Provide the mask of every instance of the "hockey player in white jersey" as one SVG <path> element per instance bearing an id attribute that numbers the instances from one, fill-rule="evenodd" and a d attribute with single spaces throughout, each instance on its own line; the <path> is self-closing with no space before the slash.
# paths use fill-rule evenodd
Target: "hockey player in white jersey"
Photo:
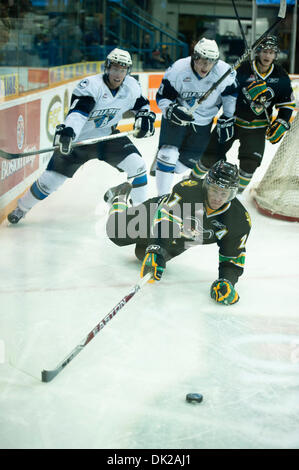
<path id="1" fill-rule="evenodd" d="M 191 56 L 178 60 L 166 71 L 156 97 L 157 104 L 162 111 L 162 119 L 158 153 L 155 165 L 155 172 L 158 195 L 162 195 L 170 192 L 172 186 L 174 173 L 182 173 L 194 167 L 195 163 L 199 160 L 208 143 L 213 120 L 222 106 L 224 112 L 218 120 L 219 134 L 219 139 L 223 142 L 227 139 L 231 138 L 234 127 L 234 114 L 237 96 L 234 71 L 225 79 L 219 85 L 200 105 L 196 106 L 196 101 L 203 96 L 228 69 L 229 65 L 220 59 L 217 43 L 213 40 L 202 38 L 195 46 Z"/>
<path id="2" fill-rule="evenodd" d="M 64 124 L 57 126 L 53 145 L 59 145 L 59 149 L 54 152 L 45 171 L 23 196 L 19 199 L 17 208 L 8 215 L 8 220 L 12 223 L 17 223 L 35 204 L 44 199 L 61 186 L 65 180 L 73 176 L 80 166 L 91 159 L 98 159 L 106 162 L 127 174 L 127 179 L 133 187 L 130 195 L 133 205 L 137 205 L 147 199 L 146 189 L 147 185 L 147 176 L 146 165 L 140 153 L 128 137 L 122 137 L 93 144 L 71 148 L 72 142 L 109 135 L 115 132 L 115 128 L 125 112 L 131 110 L 135 113 L 134 136 L 138 138 L 147 137 L 154 134 L 155 113 L 150 111 L 149 102 L 146 98 L 142 96 L 140 84 L 130 74 L 132 62 L 129 52 L 116 48 L 108 54 L 105 64 L 104 74 L 99 74 L 83 79 L 73 91 L 70 108 Z M 116 195 L 110 191 L 105 196 L 105 200 Z"/>

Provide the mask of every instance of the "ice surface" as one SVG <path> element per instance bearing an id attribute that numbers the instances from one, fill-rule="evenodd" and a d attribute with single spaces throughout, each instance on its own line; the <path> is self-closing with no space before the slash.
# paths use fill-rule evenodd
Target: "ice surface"
<path id="1" fill-rule="evenodd" d="M 298 287 L 299 275 L 298 224 L 266 218 L 256 211 L 247 188 L 242 198 L 252 217 L 253 227 L 248 242 L 245 272 L 237 285 L 241 301 L 232 307 L 217 306 L 209 297 L 210 284 L 217 278 L 218 252 L 216 245 L 195 247 L 169 263 L 161 284 L 145 286 L 67 367 L 49 384 L 40 383 L 41 369 L 55 367 L 137 282 L 140 264 L 135 260 L 133 247 L 117 248 L 105 236 L 106 208 L 102 198 L 106 189 L 124 180 L 124 175 L 102 162 L 92 161 L 83 167 L 53 195 L 38 205 L 16 227 L 3 223 L 0 228 L 0 342 L 0 448 L 95 448 L 118 449 L 299 448 L 299 328 Z M 154 137 L 135 141 L 150 167 L 159 136 L 157 131 Z M 260 180 L 276 148 L 267 144 L 265 158 L 254 179 Z M 187 392 L 199 392 L 205 397 L 202 403 L 195 405 L 184 402 Z M 155 179 L 150 177 L 149 197 L 155 195 Z M 237 149 L 235 145 L 228 159 L 234 163 Z"/>

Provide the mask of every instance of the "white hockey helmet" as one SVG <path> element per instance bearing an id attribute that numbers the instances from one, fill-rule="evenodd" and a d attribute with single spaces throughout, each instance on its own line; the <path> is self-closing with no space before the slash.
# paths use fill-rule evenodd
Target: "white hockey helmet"
<path id="1" fill-rule="evenodd" d="M 114 48 L 108 55 L 105 62 L 105 70 L 109 69 L 111 63 L 119 64 L 120 65 L 127 68 L 129 74 L 132 64 L 132 60 L 129 52 L 118 48 Z"/>
<path id="2" fill-rule="evenodd" d="M 203 38 L 194 46 L 194 50 L 192 56 L 193 60 L 200 59 L 200 58 L 208 60 L 211 62 L 216 62 L 219 58 L 219 50 L 216 42 L 217 41 L 204 38 Z"/>

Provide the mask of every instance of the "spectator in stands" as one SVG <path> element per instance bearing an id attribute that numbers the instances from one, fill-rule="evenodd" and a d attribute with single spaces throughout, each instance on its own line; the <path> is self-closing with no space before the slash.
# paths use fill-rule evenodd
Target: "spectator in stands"
<path id="1" fill-rule="evenodd" d="M 163 65 L 167 68 L 171 65 L 172 65 L 173 62 L 168 52 L 168 46 L 166 45 L 162 45 L 161 59 L 163 60 Z"/>
<path id="2" fill-rule="evenodd" d="M 84 40 L 85 53 L 84 55 L 86 60 L 99 60 L 101 53 L 101 48 L 103 44 L 103 26 L 100 22 L 99 18 L 95 16 L 92 21 L 87 24 L 87 28 L 85 31 L 83 42 Z"/>
<path id="3" fill-rule="evenodd" d="M 59 65 L 57 61 L 59 56 L 59 50 L 58 43 L 56 39 L 51 37 L 48 31 L 42 31 L 36 35 L 33 40 L 34 51 L 38 54 L 41 66 L 45 67 L 49 67 Z"/>
<path id="4" fill-rule="evenodd" d="M 153 64 L 152 51 L 151 39 L 150 34 L 145 34 L 144 39 L 142 44 L 143 56 L 143 67 L 144 69 L 153 68 Z"/>
<path id="5" fill-rule="evenodd" d="M 8 5 L 3 3 L 3 5 L 1 2 L 0 9 L 0 47 L 5 46 L 5 45 L 9 40 L 11 24 L 10 22 L 8 10 Z"/>
<path id="6" fill-rule="evenodd" d="M 8 18 L 2 18 L 1 16 L 0 21 L 0 47 L 4 46 L 9 40 L 10 32 L 9 33 L 10 27 L 10 26 Z"/>

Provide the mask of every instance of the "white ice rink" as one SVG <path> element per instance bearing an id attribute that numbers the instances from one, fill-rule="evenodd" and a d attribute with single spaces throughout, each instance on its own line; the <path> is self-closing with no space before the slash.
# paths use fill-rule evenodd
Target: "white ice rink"
<path id="1" fill-rule="evenodd" d="M 161 284 L 146 285 L 51 383 L 40 383 L 40 372 L 59 363 L 137 282 L 140 265 L 135 259 L 133 246 L 117 248 L 105 235 L 106 208 L 102 198 L 106 189 L 124 180 L 124 176 L 103 162 L 93 161 L 83 167 L 53 195 L 38 205 L 15 227 L 4 222 L 0 228 L 0 448 L 55 448 L 162 449 L 299 448 L 299 275 L 298 224 L 266 218 L 256 211 L 247 189 L 242 198 L 252 217 L 253 226 L 247 245 L 247 259 L 244 273 L 237 285 L 241 302 L 230 307 L 215 304 L 209 297 L 209 290 L 218 273 L 218 250 L 216 245 L 195 247 L 169 263 Z M 136 142 L 149 166 L 157 146 L 158 130 L 154 137 Z M 260 180 L 276 147 L 268 145 L 262 167 L 255 173 L 255 180 Z M 194 405 L 185 402 L 187 392 L 203 393 L 204 402 Z M 155 180 L 150 177 L 149 197 L 155 195 Z M 235 147 L 229 160 L 234 161 Z"/>

